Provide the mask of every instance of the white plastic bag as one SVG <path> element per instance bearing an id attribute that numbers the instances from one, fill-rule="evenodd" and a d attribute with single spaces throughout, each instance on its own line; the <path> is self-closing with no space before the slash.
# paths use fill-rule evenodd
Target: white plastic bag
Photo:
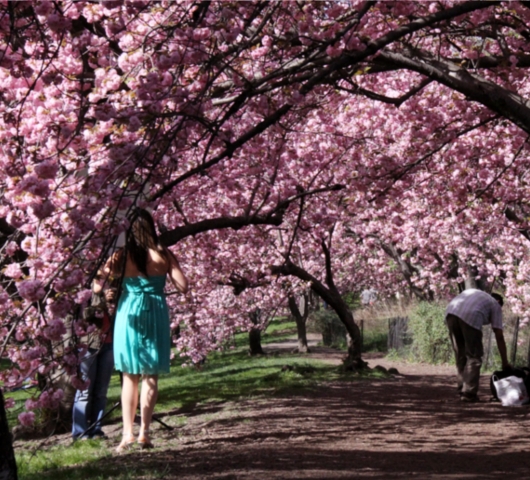
<path id="1" fill-rule="evenodd" d="M 500 380 L 495 375 L 493 378 L 493 382 L 496 389 L 497 395 L 503 406 L 520 406 L 529 403 L 530 401 L 526 387 L 522 378 L 515 376 L 511 376 L 501 379 Z"/>

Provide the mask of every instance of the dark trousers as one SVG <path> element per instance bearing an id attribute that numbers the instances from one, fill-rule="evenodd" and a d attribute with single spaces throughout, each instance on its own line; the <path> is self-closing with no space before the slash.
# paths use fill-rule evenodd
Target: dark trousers
<path id="1" fill-rule="evenodd" d="M 482 331 L 474 328 L 470 326 L 458 317 L 453 315 L 448 315 L 446 319 L 455 356 L 457 371 L 457 378 L 458 388 L 462 394 L 473 396 L 477 394 L 478 390 L 483 353 Z"/>
<path id="2" fill-rule="evenodd" d="M 101 418 L 103 417 L 107 399 L 107 392 L 114 366 L 112 343 L 105 343 L 99 350 L 89 349 L 80 366 L 84 380 L 90 380 L 90 385 L 85 391 L 77 390 L 73 407 L 73 416 L 72 435 L 74 439 L 79 438 L 86 429 L 93 424 L 97 424 L 86 436 L 90 437 L 104 434 L 101 429 Z"/>

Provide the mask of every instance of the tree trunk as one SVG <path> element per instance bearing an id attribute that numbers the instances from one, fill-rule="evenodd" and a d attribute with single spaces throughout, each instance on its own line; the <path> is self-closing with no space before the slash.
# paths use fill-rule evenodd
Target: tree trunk
<path id="1" fill-rule="evenodd" d="M 477 285 L 476 281 L 474 277 L 467 277 L 464 282 L 465 288 L 464 288 L 465 290 L 470 289 L 477 289 Z"/>
<path id="2" fill-rule="evenodd" d="M 320 309 L 320 299 L 318 295 L 311 289 L 310 288 L 308 292 L 309 306 L 309 310 L 314 311 L 319 311 Z"/>
<path id="3" fill-rule="evenodd" d="M 333 308 L 345 326 L 348 333 L 348 353 L 347 357 L 344 361 L 346 368 L 362 368 L 366 365 L 362 360 L 362 341 L 360 328 L 355 322 L 351 311 L 347 305 L 339 295 L 335 298 L 331 298 L 332 301 L 327 301 L 328 305 Z"/>
<path id="4" fill-rule="evenodd" d="M 485 290 L 485 286 L 483 280 L 480 278 L 478 278 L 478 269 L 475 267 L 467 267 L 467 276 L 464 281 L 465 289 L 474 289 Z"/>
<path id="5" fill-rule="evenodd" d="M 278 266 L 271 266 L 272 274 L 293 275 L 303 280 L 311 283 L 311 287 L 314 292 L 335 311 L 347 330 L 349 336 L 348 341 L 348 355 L 344 361 L 346 369 L 361 369 L 367 365 L 362 359 L 362 342 L 360 329 L 354 321 L 353 315 L 351 311 L 332 282 L 330 269 L 328 269 L 328 286 L 325 285 L 302 268 L 288 261 L 283 264 Z"/>
<path id="6" fill-rule="evenodd" d="M 309 351 L 307 339 L 306 324 L 309 312 L 308 295 L 304 294 L 301 298 L 301 309 L 299 308 L 295 298 L 293 295 L 289 295 L 288 302 L 290 310 L 295 320 L 297 328 L 298 345 L 297 352 L 300 353 L 308 353 Z"/>
<path id="7" fill-rule="evenodd" d="M 254 328 L 249 331 L 249 353 L 251 356 L 264 354 L 261 344 L 261 330 L 257 329 L 258 328 Z"/>
<path id="8" fill-rule="evenodd" d="M 256 309 L 255 311 L 250 314 L 250 319 L 253 325 L 256 325 L 249 332 L 249 353 L 251 356 L 264 354 L 261 344 L 261 330 L 258 326 L 260 314 L 260 310 Z"/>
<path id="9" fill-rule="evenodd" d="M 11 433 L 9 431 L 3 393 L 2 389 L 0 389 L 0 480 L 17 480 L 17 469 L 13 446 Z"/>

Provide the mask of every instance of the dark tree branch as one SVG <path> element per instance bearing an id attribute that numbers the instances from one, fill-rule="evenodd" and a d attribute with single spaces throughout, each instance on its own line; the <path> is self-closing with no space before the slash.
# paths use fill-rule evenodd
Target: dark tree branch
<path id="1" fill-rule="evenodd" d="M 264 216 L 244 216 L 222 217 L 205 220 L 191 224 L 189 224 L 167 231 L 160 235 L 160 242 L 167 246 L 170 246 L 189 236 L 193 236 L 207 231 L 230 228 L 236 230 L 252 225 L 272 225 L 279 226 L 283 220 L 283 213 L 279 212 L 275 214 Z"/>
<path id="2" fill-rule="evenodd" d="M 409 50 L 399 53 L 383 50 L 379 52 L 378 60 L 394 66 L 418 72 L 450 88 L 463 94 L 472 100 L 478 102 L 508 119 L 526 132 L 530 134 L 530 106 L 527 100 L 515 92 L 510 91 L 473 73 L 450 61 L 435 58 L 428 53 Z"/>
<path id="3" fill-rule="evenodd" d="M 2 235 L 9 236 L 15 233 L 16 229 L 11 226 L 5 219 L 6 218 L 0 218 L 0 234 Z"/>
<path id="4" fill-rule="evenodd" d="M 427 295 L 420 289 L 413 284 L 412 279 L 414 274 L 419 273 L 417 268 L 415 267 L 409 262 L 403 258 L 402 254 L 403 252 L 399 251 L 395 246 L 384 242 L 376 235 L 367 235 L 376 240 L 380 247 L 390 258 L 394 260 L 399 267 L 401 272 L 411 291 L 419 300 L 430 300 L 430 294 Z M 350 231 L 351 234 L 356 235 L 355 233 Z"/>
<path id="5" fill-rule="evenodd" d="M 355 362 L 361 359 L 361 337 L 359 327 L 355 322 L 351 311 L 334 285 L 327 287 L 315 277 L 305 270 L 288 259 L 281 265 L 274 265 L 270 267 L 272 275 L 294 276 L 303 281 L 310 283 L 312 290 L 334 310 L 345 327 L 348 333 L 350 338 L 346 363 Z"/>
<path id="6" fill-rule="evenodd" d="M 324 237 L 321 240 L 321 246 L 324 253 L 325 259 L 326 279 L 326 283 L 331 290 L 337 291 L 333 278 L 332 266 L 331 257 L 330 247 L 327 246 Z M 331 238 L 330 243 L 331 245 Z"/>
<path id="7" fill-rule="evenodd" d="M 302 197 L 300 201 L 300 204 L 298 213 L 296 223 L 294 226 L 292 236 L 291 234 L 291 239 L 289 243 L 289 246 L 285 255 L 285 258 L 290 258 L 291 253 L 297 234 L 301 222 L 303 217 L 304 207 L 304 197 Z"/>
<path id="8" fill-rule="evenodd" d="M 236 230 L 252 225 L 270 225 L 279 226 L 283 221 L 283 217 L 290 204 L 299 199 L 320 193 L 340 190 L 345 187 L 339 184 L 303 192 L 288 198 L 279 203 L 272 211 L 267 214 L 261 215 L 247 215 L 215 218 L 205 220 L 191 224 L 187 224 L 165 232 L 160 235 L 160 240 L 164 245 L 169 246 L 173 245 L 184 238 L 211 230 L 223 229 L 230 228 Z"/>
<path id="9" fill-rule="evenodd" d="M 352 82 L 353 88 L 349 88 L 339 85 L 336 88 L 352 94 L 365 96 L 365 97 L 373 99 L 377 101 L 394 105 L 399 108 L 402 104 L 420 92 L 424 88 L 434 80 L 427 78 L 421 81 L 420 84 L 413 88 L 402 96 L 393 98 L 382 95 L 376 93 L 360 87 L 356 84 Z"/>
<path id="10" fill-rule="evenodd" d="M 377 53 L 386 46 L 396 41 L 422 29 L 467 13 L 480 9 L 489 8 L 502 2 L 496 1 L 487 2 L 475 1 L 469 1 L 456 6 L 416 20 L 401 26 L 375 40 L 369 41 L 366 45 L 365 49 L 354 52 L 345 52 L 336 59 L 330 61 L 327 65 L 317 69 L 311 76 L 299 89 L 299 93 L 305 95 L 318 85 L 327 82 L 335 72 L 353 66 Z M 224 151 L 210 160 L 190 170 L 164 186 L 150 197 L 151 202 L 165 195 L 176 186 L 191 177 L 206 170 L 222 161 L 223 159 L 231 157 L 239 148 L 264 131 L 281 120 L 293 107 L 293 105 L 285 104 L 253 128 L 233 142 L 228 144 Z M 262 84 L 268 79 L 260 78 L 256 82 L 250 85 L 245 92 L 234 97 L 240 102 L 244 99 L 260 94 L 256 89 L 257 84 Z M 290 83 L 300 82 L 299 78 L 293 78 Z M 289 68 L 287 72 L 293 72 Z M 280 72 L 284 76 L 286 72 Z"/>
<path id="11" fill-rule="evenodd" d="M 463 69 L 481 70 L 498 68 L 507 66 L 509 61 L 505 56 L 496 56 L 488 55 L 472 60 L 465 58 L 455 57 L 449 58 L 441 57 L 437 57 L 440 61 L 453 63 Z M 377 56 L 366 65 L 365 69 L 367 75 L 394 71 L 403 68 L 387 61 L 381 57 Z M 530 55 L 518 52 L 513 52 L 513 56 L 517 59 L 517 68 L 526 68 L 530 67 Z"/>
<path id="12" fill-rule="evenodd" d="M 384 47 L 393 43 L 415 32 L 473 11 L 498 5 L 502 2 L 498 1 L 483 2 L 481 1 L 469 1 L 459 5 L 413 21 L 401 26 L 377 39 L 368 42 L 365 49 L 357 52 L 348 52 L 343 54 L 333 61 L 325 68 L 320 69 L 302 88 L 300 91 L 303 95 L 308 92 L 317 85 L 325 82 L 330 75 L 337 71 L 354 65 L 381 51 Z"/>
<path id="13" fill-rule="evenodd" d="M 308 300 L 308 294 L 304 293 L 301 299 L 303 303 L 303 314 L 299 308 L 295 297 L 292 293 L 288 295 L 288 305 L 292 315 L 294 317 L 297 328 L 298 343 L 298 347 L 297 351 L 300 353 L 308 353 L 309 351 L 307 340 L 306 322 L 309 315 Z"/>
<path id="14" fill-rule="evenodd" d="M 521 219 L 519 217 L 514 211 L 514 210 L 509 207 L 505 207 L 504 214 L 507 219 L 512 222 L 519 225 L 523 223 Z M 528 240 L 530 240 L 530 230 L 527 226 L 527 228 L 517 227 L 517 230 Z"/>
<path id="15" fill-rule="evenodd" d="M 229 286 L 234 289 L 234 295 L 237 296 L 241 294 L 244 290 L 249 289 L 253 289 L 258 288 L 269 285 L 271 282 L 263 280 L 252 281 L 245 277 L 236 273 L 232 273 L 229 277 L 228 282 L 219 282 L 218 285 Z"/>
<path id="16" fill-rule="evenodd" d="M 284 264 L 271 266 L 271 273 L 274 275 L 290 276 L 291 275 L 296 277 L 303 281 L 310 283 L 312 290 L 316 293 L 327 303 L 331 305 L 335 304 L 337 297 L 340 297 L 339 293 L 325 286 L 321 281 L 302 268 L 296 265 L 288 259 Z"/>
<path id="17" fill-rule="evenodd" d="M 197 167 L 191 169 L 163 187 L 151 196 L 149 201 L 153 201 L 159 199 L 169 192 L 176 186 L 191 177 L 205 171 L 223 160 L 232 156 L 236 150 L 256 136 L 263 132 L 270 126 L 275 124 L 286 114 L 291 110 L 292 106 L 287 104 L 277 109 L 275 112 L 246 133 L 239 137 L 236 141 L 229 143 L 225 150 L 215 157 L 208 161 L 203 163 Z"/>

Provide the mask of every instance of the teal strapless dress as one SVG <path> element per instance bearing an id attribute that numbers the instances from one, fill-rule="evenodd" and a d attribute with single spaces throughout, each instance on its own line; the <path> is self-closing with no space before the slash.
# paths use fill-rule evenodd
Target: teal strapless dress
<path id="1" fill-rule="evenodd" d="M 166 277 L 167 276 L 136 277 L 127 277 L 123 279 L 122 291 L 117 308 L 113 340 L 115 365 L 117 370 L 131 374 L 144 374 L 153 375 L 169 372 L 170 354 L 171 343 L 169 314 L 164 292 Z"/>

